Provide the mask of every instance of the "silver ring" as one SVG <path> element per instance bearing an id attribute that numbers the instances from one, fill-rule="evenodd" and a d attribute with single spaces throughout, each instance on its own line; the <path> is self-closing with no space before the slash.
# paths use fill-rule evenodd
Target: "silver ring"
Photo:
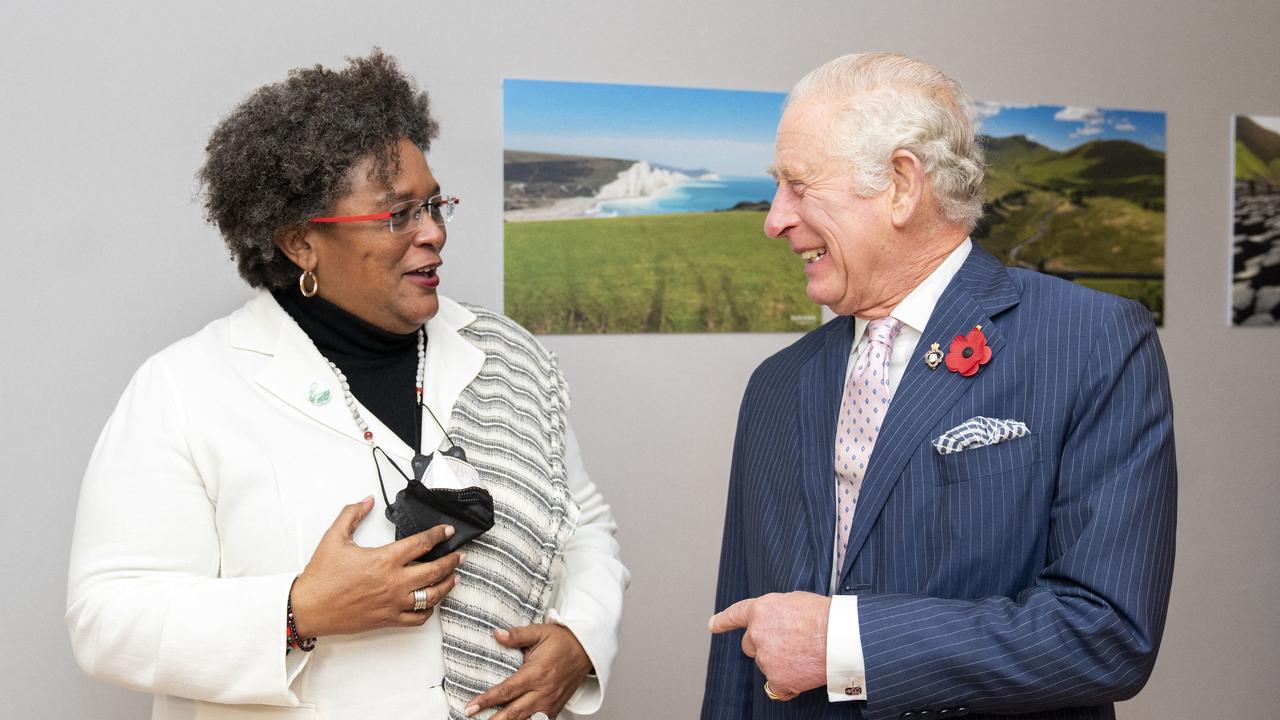
<path id="1" fill-rule="evenodd" d="M 548 716 L 544 713 L 540 711 L 533 713 L 529 720 L 549 720 Z"/>
<path id="2" fill-rule="evenodd" d="M 414 604 L 412 610 L 416 612 L 424 611 L 429 609 L 427 589 L 425 587 L 414 590 L 413 595 Z"/>

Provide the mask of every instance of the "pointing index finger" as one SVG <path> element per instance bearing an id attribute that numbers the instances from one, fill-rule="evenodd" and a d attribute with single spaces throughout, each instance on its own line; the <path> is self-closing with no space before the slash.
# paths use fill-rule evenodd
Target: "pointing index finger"
<path id="1" fill-rule="evenodd" d="M 717 634 L 739 628 L 747 628 L 751 620 L 754 603 L 754 599 L 746 599 L 736 603 L 710 618 L 708 628 L 711 633 Z"/>

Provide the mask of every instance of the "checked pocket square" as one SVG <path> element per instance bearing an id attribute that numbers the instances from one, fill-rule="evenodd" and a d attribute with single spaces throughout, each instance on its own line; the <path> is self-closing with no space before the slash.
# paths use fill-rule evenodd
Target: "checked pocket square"
<path id="1" fill-rule="evenodd" d="M 1000 419 L 979 416 L 970 419 L 947 431 L 934 440 L 932 444 L 938 454 L 946 455 L 966 450 L 995 444 L 1027 435 L 1030 431 L 1025 423 L 1016 420 Z"/>

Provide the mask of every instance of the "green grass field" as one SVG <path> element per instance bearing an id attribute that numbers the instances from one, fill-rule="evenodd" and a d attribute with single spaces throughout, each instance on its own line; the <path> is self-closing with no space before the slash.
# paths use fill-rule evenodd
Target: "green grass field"
<path id="1" fill-rule="evenodd" d="M 790 252 L 785 242 L 763 236 L 763 212 L 716 212 L 530 222 L 509 222 L 504 225 L 505 313 L 536 334 L 692 332 L 804 332 L 818 326 L 821 310 L 806 297 L 802 261 Z"/>
<path id="2" fill-rule="evenodd" d="M 1086 197 L 1081 204 L 1071 203 L 1067 194 L 1044 190 L 1025 190 L 1005 197 L 988 218 L 988 230 L 977 239 L 983 247 L 1007 264 L 1042 269 L 1047 272 L 1094 271 L 1133 273 L 1164 273 L 1165 213 L 1124 198 L 1103 195 Z M 1079 279 L 1081 284 L 1142 302 L 1152 312 L 1158 323 L 1163 319 L 1163 280 L 1133 278 L 1129 279 Z M 1018 248 L 1015 263 L 1014 247 Z"/>
<path id="3" fill-rule="evenodd" d="M 1035 267 L 1043 261 L 1047 270 L 1086 270 L 1132 272 L 1162 272 L 1164 260 L 1164 212 L 1145 209 L 1128 200 L 1104 196 L 1086 198 L 1084 206 L 1074 205 L 1058 193 L 1034 191 L 1027 194 L 1024 203 L 1005 205 L 998 212 L 1001 221 L 991 225 L 990 233 L 982 239 L 983 247 L 1007 263 L 1012 263 L 1011 250 L 1039 233 L 1036 241 L 1023 245 L 1018 252 L 1017 261 Z"/>
<path id="4" fill-rule="evenodd" d="M 763 236 L 763 212 L 718 212 L 506 223 L 504 248 L 506 313 L 536 334 L 716 332 L 805 332 L 817 326 L 822 312 L 805 296 L 803 267 L 784 242 Z M 1032 190 L 998 208 L 999 220 L 979 242 L 1003 261 L 1010 264 L 1012 247 L 1019 245 L 1018 263 L 1051 271 L 1088 270 L 1131 272 L 1163 272 L 1164 214 L 1118 197 L 1089 197 L 1079 206 L 1059 192 Z M 1143 302 L 1160 322 L 1163 316 L 1163 281 L 1135 279 L 1081 279 L 1082 284 Z M 1036 242 L 1022 243 L 1038 233 Z"/>

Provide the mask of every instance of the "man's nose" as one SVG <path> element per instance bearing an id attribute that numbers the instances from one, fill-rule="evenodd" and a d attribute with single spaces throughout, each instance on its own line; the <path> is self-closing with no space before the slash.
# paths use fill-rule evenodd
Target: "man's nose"
<path id="1" fill-rule="evenodd" d="M 767 236 L 774 238 L 783 237 L 788 229 L 794 225 L 797 220 L 790 194 L 785 185 L 780 184 L 775 192 L 771 206 L 764 223 L 764 230 Z"/>

